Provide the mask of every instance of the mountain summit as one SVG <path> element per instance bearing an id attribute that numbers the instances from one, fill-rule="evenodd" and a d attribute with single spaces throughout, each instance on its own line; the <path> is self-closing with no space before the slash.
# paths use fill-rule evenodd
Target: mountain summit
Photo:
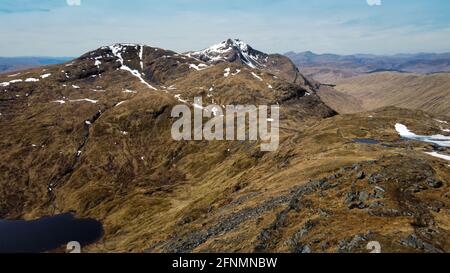
<path id="1" fill-rule="evenodd" d="M 254 49 L 246 43 L 238 39 L 229 39 L 227 40 L 200 51 L 186 53 L 190 56 L 212 64 L 215 64 L 223 62 L 240 62 L 252 68 L 265 68 L 269 57 L 269 55 Z"/>
<path id="2" fill-rule="evenodd" d="M 314 84 L 300 73 L 297 67 L 288 57 L 278 54 L 268 54 L 257 50 L 241 40 L 237 39 L 229 39 L 227 40 L 200 51 L 187 52 L 185 55 L 202 61 L 212 65 L 229 62 L 230 63 L 237 63 L 245 65 L 251 68 L 258 69 L 271 73 L 292 83 L 297 83 L 303 85 L 307 85 L 313 88 Z"/>

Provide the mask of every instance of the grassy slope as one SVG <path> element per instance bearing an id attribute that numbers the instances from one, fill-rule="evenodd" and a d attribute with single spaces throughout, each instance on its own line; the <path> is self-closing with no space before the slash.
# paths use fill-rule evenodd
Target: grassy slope
<path id="1" fill-rule="evenodd" d="M 332 87 L 326 86 L 321 86 L 318 92 L 318 94 L 323 101 L 330 107 L 336 111 L 341 114 L 353 113 L 358 112 L 364 112 L 364 108 L 362 106 L 362 102 L 354 97 L 345 93 L 338 91 Z"/>
<path id="2" fill-rule="evenodd" d="M 440 115 L 450 115 L 450 74 L 446 73 L 429 75 L 422 75 L 385 72 L 351 78 L 339 81 L 336 89 L 340 92 L 353 97 L 361 101 L 363 109 L 370 110 L 387 106 L 395 106 L 413 109 L 419 109 Z"/>

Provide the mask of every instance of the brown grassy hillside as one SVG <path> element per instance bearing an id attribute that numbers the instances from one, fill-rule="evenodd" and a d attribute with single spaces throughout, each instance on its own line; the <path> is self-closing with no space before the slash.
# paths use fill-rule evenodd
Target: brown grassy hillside
<path id="1" fill-rule="evenodd" d="M 31 219 L 73 211 L 78 217 L 93 218 L 103 223 L 105 235 L 95 244 L 82 248 L 86 252 L 366 252 L 367 242 L 380 241 L 384 252 L 450 252 L 450 175 L 448 161 L 424 154 L 435 149 L 431 144 L 403 141 L 394 129 L 397 122 L 401 122 L 418 134 L 444 133 L 437 117 L 418 110 L 399 109 L 392 107 L 367 113 L 338 116 L 323 103 L 311 86 L 294 84 L 269 73 L 237 64 L 222 63 L 197 70 L 191 66 L 201 66 L 201 61 L 161 49 L 129 45 L 95 50 L 70 63 L 26 71 L 19 78 L 1 74 L 0 111 L 0 192 L 0 217 L 4 219 Z M 262 152 L 259 143 L 254 141 L 174 141 L 169 133 L 174 120 L 170 114 L 173 106 L 182 104 L 181 99 L 192 108 L 193 96 L 203 95 L 205 103 L 229 104 L 278 104 L 280 108 L 280 148 L 273 152 Z M 375 146 L 356 142 L 354 138 L 369 138 L 379 141 Z M 441 148 L 440 153 L 450 154 L 449 148 Z"/>
<path id="2" fill-rule="evenodd" d="M 340 92 L 353 97 L 362 102 L 361 107 L 365 110 L 371 110 L 387 106 L 395 106 L 413 109 L 420 109 L 432 113 L 440 115 L 450 115 L 450 74 L 446 73 L 427 75 L 408 74 L 389 72 L 382 72 L 342 80 L 337 83 L 336 89 Z M 354 109 L 350 112 L 357 112 L 361 109 Z"/>
<path id="3" fill-rule="evenodd" d="M 317 93 L 320 97 L 324 103 L 336 111 L 340 114 L 352 113 L 359 112 L 363 112 L 366 110 L 362 106 L 362 101 L 354 97 L 343 92 L 337 91 L 334 87 L 322 85 L 319 89 Z"/>

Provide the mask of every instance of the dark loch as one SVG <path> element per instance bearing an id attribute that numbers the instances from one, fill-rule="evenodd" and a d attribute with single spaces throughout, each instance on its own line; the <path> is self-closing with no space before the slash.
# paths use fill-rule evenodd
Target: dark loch
<path id="1" fill-rule="evenodd" d="M 40 219 L 32 221 L 26 221 L 20 220 L 16 221 L 0 220 L 0 253 L 38 253 L 45 252 L 57 249 L 61 247 L 65 247 L 70 241 L 77 241 L 83 246 L 91 244 L 99 240 L 103 234 L 103 228 L 101 223 L 92 219 L 76 219 L 74 215 L 69 213 L 59 215 L 50 217 L 44 217 Z"/>
<path id="2" fill-rule="evenodd" d="M 353 139 L 353 142 L 358 143 L 360 143 L 372 145 L 376 145 L 380 143 L 380 142 L 374 139 L 362 138 L 356 138 L 358 139 Z"/>

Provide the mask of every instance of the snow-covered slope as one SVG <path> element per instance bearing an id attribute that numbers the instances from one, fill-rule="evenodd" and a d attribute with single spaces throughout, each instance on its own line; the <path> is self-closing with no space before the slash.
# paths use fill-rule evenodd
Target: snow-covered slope
<path id="1" fill-rule="evenodd" d="M 216 64 L 222 62 L 241 62 L 252 68 L 262 68 L 266 67 L 269 55 L 254 49 L 246 43 L 238 39 L 229 39 L 201 51 L 187 53 L 188 56 L 193 57 L 212 64 Z"/>

